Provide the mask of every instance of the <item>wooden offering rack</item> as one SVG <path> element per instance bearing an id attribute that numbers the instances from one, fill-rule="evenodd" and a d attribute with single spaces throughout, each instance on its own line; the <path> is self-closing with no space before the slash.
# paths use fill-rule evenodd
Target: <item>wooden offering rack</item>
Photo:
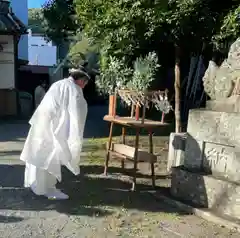
<path id="1" fill-rule="evenodd" d="M 138 93 L 134 91 L 128 90 L 119 90 L 116 95 L 118 94 L 123 101 L 129 106 L 131 106 L 131 113 L 130 117 L 124 117 L 116 116 L 116 111 L 112 108 L 113 115 L 105 115 L 104 120 L 110 123 L 109 140 L 107 144 L 107 154 L 106 156 L 104 173 L 106 176 L 110 157 L 122 160 L 121 161 L 122 167 L 124 169 L 126 159 L 133 162 L 134 166 L 132 186 L 132 191 L 136 190 L 136 184 L 137 166 L 139 162 L 148 162 L 151 166 L 151 171 L 152 185 L 155 189 L 155 177 L 154 164 L 157 160 L 157 156 L 153 154 L 153 132 L 156 128 L 168 125 L 168 124 L 164 122 L 164 117 L 165 113 L 168 113 L 171 109 L 170 105 L 167 99 L 167 91 L 158 91 L 143 93 Z M 150 104 L 154 104 L 156 108 L 162 112 L 161 121 L 156 121 L 150 120 L 145 118 L 146 109 L 150 107 Z M 139 144 L 140 130 L 145 128 L 149 134 L 149 142 L 148 151 L 145 151 L 139 148 Z M 113 133 L 113 129 L 114 125 L 118 125 L 122 127 L 122 144 L 117 144 L 112 142 Z M 135 146 L 133 147 L 126 145 L 126 128 L 132 128 L 136 131 L 135 138 Z M 142 111 L 142 115 L 140 118 L 140 107 L 143 107 Z M 115 107 L 116 109 L 116 102 Z"/>

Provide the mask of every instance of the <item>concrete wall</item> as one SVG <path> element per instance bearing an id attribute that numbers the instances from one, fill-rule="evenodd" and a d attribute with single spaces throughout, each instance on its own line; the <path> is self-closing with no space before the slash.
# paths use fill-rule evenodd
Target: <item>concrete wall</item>
<path id="1" fill-rule="evenodd" d="M 28 46 L 29 52 L 29 64 L 32 65 L 51 66 L 53 66 L 57 64 L 57 47 L 52 44 L 52 42 L 47 42 L 43 36 L 32 35 L 31 32 L 32 31 L 29 31 L 28 40 L 29 48 Z"/>
<path id="2" fill-rule="evenodd" d="M 14 54 L 14 41 L 13 36 L 7 36 L 1 35 L 0 38 L 0 42 L 3 47 L 3 51 L 1 52 L 0 53 L 0 89 L 10 89 L 15 87 L 15 79 Z"/>
<path id="3" fill-rule="evenodd" d="M 13 11 L 18 18 L 27 26 L 28 26 L 28 0 L 11 0 L 11 6 Z M 24 60 L 28 60 L 28 36 L 26 35 L 22 35 L 18 45 L 18 58 Z"/>

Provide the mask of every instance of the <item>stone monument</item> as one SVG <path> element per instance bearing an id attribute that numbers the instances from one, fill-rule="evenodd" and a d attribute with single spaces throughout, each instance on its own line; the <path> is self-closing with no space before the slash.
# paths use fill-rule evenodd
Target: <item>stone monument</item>
<path id="1" fill-rule="evenodd" d="M 227 58 L 220 67 L 211 61 L 203 79 L 206 93 L 212 98 L 208 101 L 205 109 L 194 109 L 189 112 L 189 117 L 184 155 L 180 166 L 172 168 L 172 178 L 171 191 L 172 195 L 184 201 L 190 202 L 195 206 L 211 209 L 215 213 L 229 218 L 240 219 L 240 89 L 240 37 L 231 47 Z"/>

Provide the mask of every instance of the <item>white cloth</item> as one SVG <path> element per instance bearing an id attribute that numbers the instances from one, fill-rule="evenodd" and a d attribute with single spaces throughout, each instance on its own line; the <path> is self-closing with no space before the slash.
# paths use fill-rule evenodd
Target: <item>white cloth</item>
<path id="1" fill-rule="evenodd" d="M 35 166 L 27 163 L 26 165 L 25 172 L 25 182 L 24 186 L 26 187 L 30 187 L 33 192 L 37 195 L 43 195 L 49 199 L 52 200 L 65 200 L 69 198 L 69 196 L 65 194 L 58 189 L 56 187 L 57 179 L 52 175 L 45 170 L 39 169 Z"/>
<path id="2" fill-rule="evenodd" d="M 79 86 L 75 84 L 71 77 L 59 81 L 53 84 L 30 120 L 31 127 L 26 140 L 20 159 L 26 163 L 37 167 L 38 169 L 45 170 L 52 175 L 59 181 L 61 181 L 61 165 L 66 166 L 70 171 L 76 175 L 80 173 L 79 163 L 81 150 L 82 150 L 83 136 L 87 112 L 87 104 L 84 98 L 82 90 Z M 32 180 L 29 176 L 25 176 L 25 184 L 31 185 Z"/>
<path id="3" fill-rule="evenodd" d="M 38 86 L 37 86 L 34 93 L 35 107 L 36 108 L 39 106 L 46 93 L 45 89 L 40 85 Z"/>
<path id="4" fill-rule="evenodd" d="M 57 183 L 57 179 L 52 175 L 45 170 L 40 169 L 33 165 L 26 163 L 25 172 L 25 174 L 24 187 L 28 187 L 32 189 L 33 192 L 37 195 L 43 195 L 48 194 L 49 190 L 50 190 L 54 189 Z"/>

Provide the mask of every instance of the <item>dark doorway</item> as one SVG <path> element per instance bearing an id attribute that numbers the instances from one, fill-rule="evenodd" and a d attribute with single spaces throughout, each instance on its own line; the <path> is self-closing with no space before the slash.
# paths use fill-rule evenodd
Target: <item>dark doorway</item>
<path id="1" fill-rule="evenodd" d="M 39 85 L 41 80 L 47 81 L 46 82 L 48 86 L 49 84 L 49 74 L 43 73 L 32 73 L 31 71 L 19 70 L 18 72 L 17 89 L 20 91 L 24 91 L 30 93 L 33 97 L 35 88 Z"/>

